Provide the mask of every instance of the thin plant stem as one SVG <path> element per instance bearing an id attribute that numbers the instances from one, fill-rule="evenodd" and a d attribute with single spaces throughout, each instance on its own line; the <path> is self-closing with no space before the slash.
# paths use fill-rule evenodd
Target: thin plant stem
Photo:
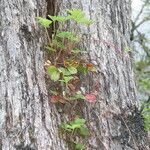
<path id="1" fill-rule="evenodd" d="M 48 39 L 49 45 L 50 47 L 51 45 L 51 41 L 47 28 L 45 28 L 46 34 Z"/>

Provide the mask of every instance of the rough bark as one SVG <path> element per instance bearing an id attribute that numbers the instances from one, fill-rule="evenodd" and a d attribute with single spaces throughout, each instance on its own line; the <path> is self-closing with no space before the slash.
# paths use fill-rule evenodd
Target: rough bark
<path id="1" fill-rule="evenodd" d="M 49 100 L 47 94 L 45 83 L 44 74 L 44 70 L 43 66 L 44 62 L 43 53 L 43 47 L 42 43 L 47 40 L 44 39 L 45 34 L 44 32 L 35 21 L 35 16 L 46 16 L 47 9 L 45 0 L 38 0 L 36 1 L 32 0 L 28 1 L 12 0 L 2 0 L 0 4 L 1 27 L 0 28 L 0 63 L 1 61 L 0 70 L 0 102 L 1 106 L 0 110 L 1 120 L 0 124 L 1 140 L 1 148 L 4 150 L 11 150 L 15 149 L 22 150 L 22 149 L 55 150 L 67 149 L 64 142 L 59 138 L 58 133 L 58 128 L 60 121 L 59 115 L 54 107 L 49 105 Z"/>
<path id="2" fill-rule="evenodd" d="M 38 0 L 36 1 L 32 0 L 28 1 L 10 0 L 6 1 L 2 0 L 0 6 L 1 25 L 0 30 L 0 60 L 1 64 L 0 69 L 0 75 L 1 119 L 0 127 L 1 129 L 1 139 L 0 141 L 2 150 L 11 150 L 16 149 L 21 150 L 25 149 L 48 150 L 65 150 L 69 149 L 67 142 L 60 137 L 58 131 L 60 123 L 70 117 L 69 114 L 61 114 L 55 106 L 49 103 L 44 76 L 44 72 L 43 65 L 44 61 L 43 52 L 43 43 L 45 39 L 43 30 L 35 23 L 35 16 L 46 16 L 47 8 L 50 13 L 55 13 L 49 10 L 55 7 L 58 13 L 63 13 L 66 8 L 81 8 L 95 23 L 88 28 L 79 25 L 80 30 L 84 33 L 84 41 L 83 45 L 89 53 L 88 58 L 97 66 L 98 72 L 95 76 L 90 74 L 83 85 L 87 92 L 91 90 L 96 81 L 100 86 L 99 96 L 97 101 L 94 105 L 90 105 L 84 102 L 82 113 L 84 117 L 88 120 L 87 124 L 93 134 L 87 140 L 87 150 L 118 150 L 149 149 L 146 134 L 143 130 L 142 123 L 138 107 L 131 56 L 127 57 L 123 51 L 126 47 L 130 47 L 130 4 L 129 0 L 74 0 L 70 1 L 64 0 L 57 1 L 55 6 L 53 1 L 48 0 L 48 8 L 45 3 L 47 2 Z"/>
<path id="3" fill-rule="evenodd" d="M 83 111 L 85 116 L 89 121 L 89 126 L 92 127 L 94 136 L 89 139 L 89 149 L 115 149 L 119 150 L 124 149 L 149 149 L 148 141 L 147 140 L 147 136 L 143 129 L 143 123 L 141 119 L 136 95 L 136 91 L 131 54 L 127 55 L 124 53 L 125 49 L 130 47 L 130 19 L 131 14 L 130 1 L 126 0 L 87 0 L 75 0 L 71 1 L 63 0 L 59 4 L 59 9 L 61 14 L 66 8 L 76 8 L 81 9 L 85 12 L 87 16 L 94 21 L 94 24 L 87 28 L 79 26 L 80 30 L 84 35 L 84 46 L 88 52 L 89 56 L 87 57 L 98 67 L 98 74 L 93 76 L 89 74 L 89 77 L 84 84 L 87 91 L 90 90 L 92 91 L 91 87 L 96 82 L 100 84 L 99 98 L 97 102 L 93 107 L 86 105 Z M 70 27 L 71 31 L 73 29 Z"/>

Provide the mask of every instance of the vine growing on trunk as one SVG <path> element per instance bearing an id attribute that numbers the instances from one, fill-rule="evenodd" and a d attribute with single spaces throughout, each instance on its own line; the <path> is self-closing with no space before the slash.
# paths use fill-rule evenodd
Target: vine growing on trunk
<path id="1" fill-rule="evenodd" d="M 82 53 L 86 53 L 86 51 L 79 48 L 80 43 L 81 41 L 81 37 L 77 29 L 77 23 L 82 24 L 88 26 L 93 22 L 87 19 L 82 11 L 78 9 L 67 10 L 67 16 L 52 16 L 48 15 L 48 18 L 38 17 L 37 18 L 38 23 L 44 27 L 48 40 L 49 41 L 45 44 L 45 48 L 47 52 L 49 57 L 46 61 L 45 66 L 46 74 L 50 80 L 50 81 L 54 83 L 50 90 L 49 88 L 51 99 L 50 97 L 52 103 L 61 103 L 65 105 L 70 104 L 75 105 L 85 100 L 89 102 L 95 102 L 96 100 L 97 92 L 87 93 L 83 93 L 80 86 L 80 76 L 81 74 L 85 75 L 89 72 L 96 72 L 94 65 L 83 58 L 81 56 Z M 86 120 L 80 117 L 76 117 L 67 123 L 62 123 L 61 128 L 64 132 L 65 131 L 68 138 L 70 137 L 70 142 L 74 143 L 74 148 L 79 150 L 83 150 L 86 146 L 82 143 L 80 143 L 74 140 L 77 135 L 84 137 L 89 135 L 89 130 L 86 126 Z M 69 22 L 74 25 L 73 28 L 74 32 L 64 30 L 64 26 L 67 25 L 66 22 Z M 48 29 L 52 24 L 54 28 L 53 33 L 51 38 L 49 34 Z M 55 29 L 56 24 L 62 25 L 62 29 Z"/>

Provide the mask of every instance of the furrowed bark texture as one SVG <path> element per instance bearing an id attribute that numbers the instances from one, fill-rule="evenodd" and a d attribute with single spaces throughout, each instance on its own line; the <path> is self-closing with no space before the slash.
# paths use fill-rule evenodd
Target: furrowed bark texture
<path id="1" fill-rule="evenodd" d="M 44 77 L 44 70 L 43 66 L 44 64 L 43 51 L 42 53 L 43 47 L 42 43 L 46 42 L 45 33 L 39 26 L 36 22 L 35 19 L 36 16 L 41 16 L 45 17 L 47 12 L 46 7 L 47 9 L 45 0 L 22 0 L 24 1 L 16 0 L 2 0 L 0 3 L 0 19 L 1 17 L 0 26 L 0 86 L 0 121 L 0 131 L 1 135 L 0 140 L 1 149 L 4 150 L 34 150 L 58 150 L 65 149 L 65 143 L 58 136 L 58 126 L 60 121 L 59 114 L 56 113 L 56 110 L 49 106 L 49 100 L 47 94 Z M 52 4 L 52 1 L 49 1 L 49 4 Z"/>
<path id="2" fill-rule="evenodd" d="M 48 0 L 48 7 L 44 0 L 26 0 L 22 1 L 16 0 L 1 0 L 0 3 L 0 63 L 0 121 L 0 149 L 5 150 L 70 150 L 69 145 L 63 138 L 60 138 L 58 129 L 61 122 L 69 119 L 70 115 L 59 113 L 55 106 L 49 103 L 44 76 L 44 71 L 43 66 L 44 62 L 43 53 L 43 44 L 46 40 L 44 32 L 35 22 L 35 16 L 45 16 L 47 11 L 54 14 L 54 1 Z M 146 134 L 144 133 L 136 99 L 136 93 L 131 57 L 127 57 L 123 51 L 125 48 L 130 47 L 130 4 L 129 0 L 72 0 L 71 2 L 66 0 L 55 1 L 57 11 L 62 14 L 65 9 L 74 8 L 81 8 L 95 23 L 89 27 L 79 26 L 79 28 L 84 35 L 84 41 L 82 46 L 89 52 L 87 58 L 91 60 L 96 66 L 98 70 L 97 74 L 88 76 L 83 83 L 87 93 L 91 91 L 97 82 L 100 88 L 97 101 L 94 105 L 90 105 L 84 102 L 82 113 L 83 117 L 87 119 L 87 125 L 90 129 L 92 134 L 87 140 L 87 150 L 118 150 L 149 149 Z M 70 24 L 70 30 L 72 29 Z"/>

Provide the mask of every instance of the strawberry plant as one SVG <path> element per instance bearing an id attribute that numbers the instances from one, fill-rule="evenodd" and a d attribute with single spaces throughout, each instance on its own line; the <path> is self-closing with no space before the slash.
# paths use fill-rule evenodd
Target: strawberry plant
<path id="1" fill-rule="evenodd" d="M 91 103 L 96 102 L 96 92 L 94 93 L 82 94 L 80 87 L 76 85 L 80 85 L 80 76 L 81 74 L 85 75 L 89 72 L 96 72 L 94 65 L 86 60 L 80 57 L 82 53 L 86 52 L 77 46 L 80 45 L 81 39 L 79 34 L 76 29 L 77 29 L 77 23 L 89 26 L 93 21 L 86 19 L 84 12 L 78 9 L 72 9 L 67 11 L 67 16 L 54 16 L 48 15 L 48 19 L 40 17 L 36 18 L 39 24 L 45 29 L 46 35 L 48 40 L 44 47 L 48 54 L 48 59 L 45 63 L 46 74 L 48 78 L 53 83 L 53 87 L 48 91 L 50 91 L 51 101 L 53 103 L 61 103 L 65 104 L 70 103 L 74 103 L 77 101 L 86 100 Z M 86 120 L 78 118 L 73 121 L 61 125 L 61 128 L 71 135 L 74 134 L 77 136 L 77 134 L 84 137 L 89 135 L 89 131 L 85 124 Z M 58 27 L 56 30 L 55 25 L 57 24 L 63 24 L 71 20 L 74 25 L 75 32 L 67 31 Z M 75 145 L 75 149 L 80 150 L 86 149 L 84 144 L 72 141 Z M 51 37 L 49 34 L 48 29 L 52 24 L 54 28 Z"/>
<path id="2" fill-rule="evenodd" d="M 87 136 L 89 135 L 89 131 L 88 130 L 85 126 L 85 121 L 86 123 L 85 119 L 82 119 L 78 118 L 73 121 L 67 124 L 62 124 L 61 127 L 67 131 L 68 131 L 71 132 L 69 131 L 75 132 L 73 131 L 78 130 L 80 135 Z"/>
<path id="3" fill-rule="evenodd" d="M 79 143 L 75 141 L 71 138 L 76 138 L 74 137 L 78 135 L 84 137 L 90 136 L 89 135 L 89 129 L 86 127 L 85 122 L 86 122 L 85 119 L 77 118 L 75 120 L 68 123 L 65 123 L 61 124 L 61 128 L 67 132 L 68 134 L 69 132 L 68 137 L 70 138 L 70 142 L 71 141 L 75 144 L 74 146 L 76 150 L 83 150 L 85 149 L 85 145 L 81 143 Z"/>
<path id="4" fill-rule="evenodd" d="M 60 83 L 59 90 L 53 89 L 59 96 L 58 95 L 54 101 L 54 97 L 52 97 L 53 101 L 51 102 L 60 102 L 63 98 L 65 102 L 72 100 L 85 99 L 84 95 L 80 93 L 80 96 L 77 92 L 81 90 L 77 88 L 77 84 L 80 80 L 78 76 L 80 75 L 78 74 L 85 74 L 89 71 L 92 72 L 96 72 L 94 65 L 81 58 L 80 56 L 83 51 L 78 48 L 78 46 L 80 42 L 80 38 L 77 33 L 75 33 L 58 29 L 54 29 L 52 37 L 50 37 L 48 33 L 48 28 L 53 24 L 54 26 L 56 22 L 63 23 L 64 23 L 71 20 L 72 21 L 85 25 L 89 25 L 93 22 L 92 21 L 87 19 L 83 11 L 76 9 L 70 9 L 72 10 L 67 10 L 68 15 L 66 16 L 52 16 L 48 15 L 48 19 L 40 17 L 36 17 L 39 24 L 45 28 L 47 37 L 48 37 L 48 42 L 45 46 L 45 48 L 50 55 L 50 56 L 47 61 L 45 67 L 47 75 L 48 75 L 53 82 L 57 82 Z M 57 98 L 61 96 L 60 100 Z M 53 93 L 50 94 L 53 96 Z"/>

